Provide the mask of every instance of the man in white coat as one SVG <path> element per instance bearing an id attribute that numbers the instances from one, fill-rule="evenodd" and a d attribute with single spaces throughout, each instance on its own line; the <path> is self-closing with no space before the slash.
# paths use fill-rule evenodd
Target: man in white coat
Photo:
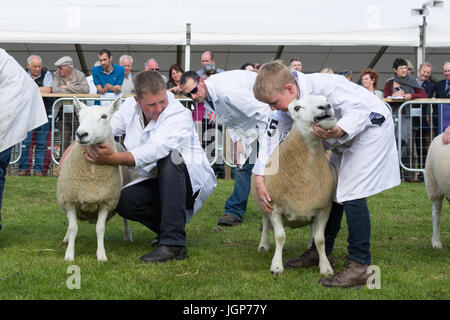
<path id="1" fill-rule="evenodd" d="M 0 49 L 0 112 L 1 116 L 0 125 L 0 222 L 1 220 L 1 209 L 2 197 L 5 181 L 6 169 L 9 164 L 11 152 L 14 145 L 22 141 L 26 138 L 28 132 L 48 122 L 44 104 L 38 86 L 18 63 L 14 58 L 7 54 L 5 50 Z"/>
<path id="2" fill-rule="evenodd" d="M 240 224 L 246 211 L 249 194 L 251 187 L 251 175 L 256 158 L 258 137 L 264 134 L 268 119 L 271 111 L 268 105 L 255 99 L 253 92 L 253 86 L 256 79 L 256 73 L 251 71 L 239 70 L 218 73 L 205 80 L 193 71 L 184 72 L 180 80 L 180 86 L 184 94 L 198 103 L 204 102 L 207 109 L 216 113 L 216 117 L 228 125 L 231 138 L 235 146 L 235 162 L 237 166 L 235 173 L 234 191 L 225 203 L 224 215 L 219 219 L 218 224 L 225 226 L 234 226 Z"/>
<path id="3" fill-rule="evenodd" d="M 135 167 L 140 177 L 123 188 L 116 211 L 123 217 L 142 223 L 157 234 L 159 239 L 158 247 L 140 258 L 145 262 L 163 262 L 174 259 L 179 260 L 187 258 L 185 225 L 215 188 L 216 182 L 214 173 L 200 144 L 190 112 L 167 91 L 163 78 L 156 71 L 144 71 L 134 75 L 135 103 L 124 103 L 114 115 L 111 121 L 114 136 L 125 135 L 124 144 L 128 152 L 115 152 L 105 144 L 89 147 L 85 155 L 89 161 L 99 164 L 114 164 Z"/>
<path id="4" fill-rule="evenodd" d="M 331 258 L 335 240 L 340 228 L 343 212 L 345 210 L 348 228 L 348 257 L 343 269 L 332 277 L 318 280 L 322 285 L 330 287 L 352 287 L 365 285 L 370 274 L 366 273 L 371 262 L 370 243 L 370 216 L 366 200 L 370 196 L 400 184 L 400 176 L 392 116 L 386 106 L 375 96 L 360 86 L 348 81 L 343 76 L 317 73 L 308 75 L 295 71 L 291 73 L 280 61 L 264 64 L 258 74 L 254 89 L 255 97 L 259 100 L 266 102 L 275 112 L 273 117 L 276 121 L 269 120 L 271 128 L 290 129 L 293 121 L 287 111 L 288 104 L 297 98 L 309 95 L 324 95 L 333 107 L 338 120 L 335 128 L 327 131 L 313 124 L 314 135 L 325 139 L 325 145 L 332 150 L 330 165 L 335 185 L 335 192 L 331 213 L 325 231 L 325 245 L 327 255 Z M 271 200 L 264 183 L 265 167 L 270 154 L 279 142 L 267 135 L 261 146 L 258 160 L 254 168 L 256 186 L 261 207 L 268 213 L 272 211 Z M 286 261 L 286 267 L 309 267 L 320 263 L 317 251 L 314 246 L 298 258 Z"/>

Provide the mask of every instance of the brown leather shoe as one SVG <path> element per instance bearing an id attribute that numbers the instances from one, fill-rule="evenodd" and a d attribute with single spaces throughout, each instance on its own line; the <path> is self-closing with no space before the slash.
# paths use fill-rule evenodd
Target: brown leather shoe
<path id="1" fill-rule="evenodd" d="M 241 221 L 229 214 L 226 214 L 220 218 L 217 223 L 218 225 L 225 226 L 235 226 L 241 224 Z"/>
<path id="2" fill-rule="evenodd" d="M 17 175 L 20 176 L 27 176 L 27 171 L 25 170 L 20 170 Z"/>
<path id="3" fill-rule="evenodd" d="M 367 280 L 371 274 L 367 273 L 368 265 L 360 264 L 351 260 L 347 260 L 345 263 L 343 268 L 340 272 L 329 278 L 325 278 L 319 279 L 319 283 L 326 287 L 354 288 L 361 288 L 367 284 Z"/>
<path id="4" fill-rule="evenodd" d="M 319 255 L 316 248 L 310 248 L 305 251 L 300 257 L 292 259 L 286 261 L 284 265 L 285 268 L 307 268 L 315 266 L 319 266 Z M 327 257 L 331 266 L 334 267 L 334 257 L 332 252 L 327 255 Z"/>

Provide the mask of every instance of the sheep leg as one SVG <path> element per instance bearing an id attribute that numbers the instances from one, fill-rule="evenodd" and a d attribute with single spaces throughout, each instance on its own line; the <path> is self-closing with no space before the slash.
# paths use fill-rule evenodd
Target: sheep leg
<path id="1" fill-rule="evenodd" d="M 74 207 L 67 210 L 67 215 L 69 223 L 69 224 L 65 239 L 62 241 L 67 241 L 68 243 L 64 259 L 67 261 L 73 261 L 74 259 L 74 249 L 75 239 L 77 234 L 78 228 L 76 212 L 75 208 Z"/>
<path id="2" fill-rule="evenodd" d="M 108 215 L 108 210 L 103 207 L 99 211 L 96 225 L 97 241 L 97 260 L 100 261 L 107 261 L 107 259 L 104 246 L 104 236 L 106 220 Z"/>
<path id="3" fill-rule="evenodd" d="M 124 240 L 126 241 L 133 242 L 132 235 L 128 222 L 128 220 L 124 218 Z"/>
<path id="4" fill-rule="evenodd" d="M 279 275 L 282 274 L 284 270 L 282 260 L 282 253 L 285 241 L 285 231 L 281 219 L 280 211 L 275 208 L 270 216 L 270 220 L 273 226 L 274 230 L 276 248 L 275 249 L 275 253 L 273 257 L 270 271 L 275 275 Z"/>
<path id="5" fill-rule="evenodd" d="M 310 236 L 308 244 L 307 249 L 311 249 L 313 244 L 314 237 L 314 233 L 313 224 L 310 224 Z"/>
<path id="6" fill-rule="evenodd" d="M 435 248 L 442 249 L 442 246 L 440 238 L 440 225 L 441 213 L 443 196 L 442 196 L 438 199 L 433 201 L 432 212 L 432 220 L 433 230 L 432 243 L 432 247 Z"/>
<path id="7" fill-rule="evenodd" d="M 268 251 L 269 249 L 268 233 L 269 227 L 269 222 L 270 222 L 268 217 L 267 214 L 264 213 L 262 214 L 263 218 L 263 225 L 262 230 L 260 243 L 258 249 L 258 251 Z"/>
<path id="8" fill-rule="evenodd" d="M 333 270 L 326 255 L 325 250 L 325 239 L 324 234 L 326 223 L 327 223 L 330 211 L 328 207 L 328 210 L 320 211 L 317 215 L 312 227 L 314 235 L 314 240 L 319 256 L 319 263 L 320 273 L 323 275 L 333 275 Z"/>

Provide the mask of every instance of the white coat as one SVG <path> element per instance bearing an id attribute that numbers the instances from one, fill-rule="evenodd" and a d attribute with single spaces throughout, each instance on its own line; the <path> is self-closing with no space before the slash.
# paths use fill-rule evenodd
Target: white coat
<path id="1" fill-rule="evenodd" d="M 114 137 L 126 134 L 124 144 L 127 150 L 132 153 L 140 177 L 131 183 L 132 184 L 157 176 L 156 167 L 157 161 L 169 155 L 171 151 L 175 149 L 179 151 L 185 162 L 189 173 L 193 194 L 199 192 L 194 204 L 194 211 L 187 216 L 188 220 L 199 210 L 202 204 L 216 187 L 216 177 L 200 144 L 193 122 L 191 112 L 175 99 L 172 93 L 167 92 L 169 103 L 167 107 L 160 115 L 156 121 L 152 120 L 144 127 L 142 111 L 135 101 L 133 97 L 128 97 L 111 119 L 111 125 Z"/>
<path id="2" fill-rule="evenodd" d="M 0 49 L 0 148 L 0 152 L 5 150 L 24 140 L 28 132 L 44 124 L 48 121 L 45 108 L 39 88 L 33 80 L 17 62 L 14 58 L 7 54 L 5 50 Z"/>
<path id="3" fill-rule="evenodd" d="M 233 142 L 240 140 L 244 148 L 247 157 L 239 159 L 243 165 L 252 152 L 251 144 L 260 136 L 263 136 L 267 125 L 267 121 L 271 112 L 270 107 L 266 104 L 259 101 L 254 97 L 253 88 L 256 79 L 257 73 L 252 71 L 240 70 L 234 70 L 215 74 L 205 80 L 207 91 L 213 105 L 212 107 L 205 100 L 205 107 L 215 112 L 218 119 L 226 123 L 229 128 L 230 136 Z"/>
<path id="4" fill-rule="evenodd" d="M 322 95 L 326 97 L 334 109 L 337 120 L 337 125 L 347 133 L 338 139 L 326 139 L 324 145 L 332 150 L 330 165 L 335 185 L 334 201 L 340 203 L 370 196 L 400 184 L 400 172 L 394 132 L 394 125 L 391 113 L 382 101 L 363 87 L 350 82 L 344 76 L 316 73 L 307 75 L 297 72 L 299 92 L 300 97 L 308 95 Z M 293 121 L 287 112 L 278 111 L 278 116 L 274 112 L 274 117 L 278 119 L 278 127 L 285 129 L 291 127 Z M 264 170 L 268 157 L 264 155 L 258 159 L 253 172 L 260 175 L 264 175 Z M 273 139 L 266 138 L 263 147 L 259 150 L 273 150 L 276 143 Z M 380 125 L 371 122 L 370 117 L 372 113 L 384 116 L 385 121 Z"/>

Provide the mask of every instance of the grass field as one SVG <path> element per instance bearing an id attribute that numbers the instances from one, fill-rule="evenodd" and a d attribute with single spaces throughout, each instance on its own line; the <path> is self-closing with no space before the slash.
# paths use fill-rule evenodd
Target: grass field
<path id="1" fill-rule="evenodd" d="M 217 229 L 216 221 L 223 214 L 223 204 L 232 190 L 233 181 L 220 180 L 217 189 L 187 226 L 189 259 L 154 265 L 140 263 L 140 256 L 149 252 L 154 233 L 137 223 L 131 221 L 134 243 L 123 242 L 122 218 L 116 216 L 106 224 L 105 244 L 108 263 L 97 262 L 95 225 L 80 222 L 75 247 L 75 262 L 64 262 L 65 247 L 59 246 L 67 227 L 67 217 L 59 208 L 56 201 L 56 178 L 22 177 L 8 176 L 3 197 L 3 228 L 0 234 L 0 299 L 165 299 L 169 300 L 190 299 L 196 300 L 223 299 L 267 300 L 290 299 L 294 300 L 311 299 L 450 299 L 450 217 L 448 204 L 444 204 L 441 229 L 442 250 L 431 249 L 431 204 L 427 199 L 424 184 L 404 184 L 368 199 L 372 220 L 371 248 L 374 264 L 381 270 L 381 289 L 344 290 L 323 288 L 316 281 L 321 277 L 318 268 L 289 270 L 275 279 L 269 270 L 274 250 L 273 232 L 270 232 L 271 250 L 265 253 L 258 252 L 261 218 L 251 198 L 244 223 L 238 227 Z M 286 229 L 287 238 L 283 255 L 284 260 L 297 256 L 306 249 L 310 228 Z M 347 231 L 345 218 L 335 246 L 336 271 L 345 263 Z M 81 289 L 68 289 L 66 282 L 72 274 L 66 272 L 72 264 L 80 268 Z"/>

